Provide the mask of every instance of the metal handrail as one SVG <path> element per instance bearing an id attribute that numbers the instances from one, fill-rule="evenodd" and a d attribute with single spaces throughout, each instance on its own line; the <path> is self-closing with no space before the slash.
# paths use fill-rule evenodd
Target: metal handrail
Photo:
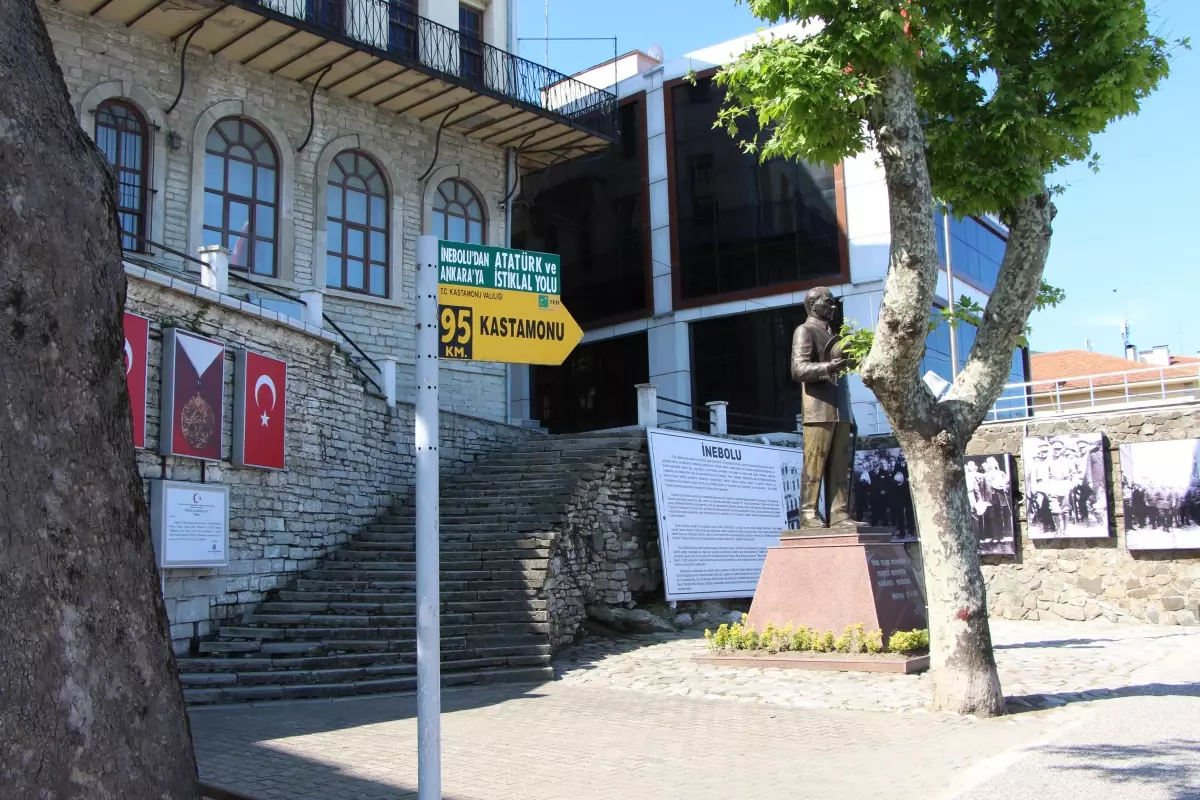
<path id="1" fill-rule="evenodd" d="M 355 43 L 359 48 L 472 90 L 487 93 L 557 116 L 607 138 L 615 139 L 617 128 L 617 100 L 616 95 L 493 46 L 417 14 L 410 5 L 396 0 L 366 0 L 349 4 L 341 0 L 231 0 L 236 5 L 249 10 L 262 9 L 297 20 L 307 28 L 316 29 L 339 41 Z"/>

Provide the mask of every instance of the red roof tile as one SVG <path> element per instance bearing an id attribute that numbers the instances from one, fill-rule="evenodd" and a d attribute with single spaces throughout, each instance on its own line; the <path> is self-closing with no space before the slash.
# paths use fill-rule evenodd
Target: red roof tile
<path id="1" fill-rule="evenodd" d="M 1121 384 L 1128 378 L 1129 382 L 1159 380 L 1161 367 L 1143 362 L 1135 362 L 1117 356 L 1081 350 L 1065 350 L 1052 352 L 1031 354 L 1030 360 L 1033 382 L 1058 382 L 1062 388 L 1088 388 L 1088 380 L 1067 380 L 1074 377 L 1104 374 L 1108 377 L 1094 379 L 1091 385 L 1098 386 Z M 1171 363 L 1181 365 L 1179 369 L 1166 369 L 1166 378 L 1171 379 L 1198 379 L 1198 370 L 1194 365 L 1200 365 L 1200 358 L 1188 356 L 1171 356 Z M 1110 373 L 1125 373 L 1121 375 L 1107 375 Z M 1044 387 L 1034 387 L 1035 392 Z"/>

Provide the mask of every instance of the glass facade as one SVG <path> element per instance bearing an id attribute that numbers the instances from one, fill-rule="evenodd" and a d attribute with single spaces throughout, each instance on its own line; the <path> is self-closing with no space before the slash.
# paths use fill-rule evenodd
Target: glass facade
<path id="1" fill-rule="evenodd" d="M 995 286 L 1006 243 L 1005 238 L 990 226 L 972 217 L 957 220 L 952 213 L 949 218 L 950 223 L 952 268 L 955 278 L 962 278 L 980 290 L 990 293 Z M 945 247 L 945 216 L 940 210 L 934 213 L 939 262 L 944 266 L 946 262 Z"/>
<path id="2" fill-rule="evenodd" d="M 647 211 L 644 204 L 645 162 L 644 99 L 640 96 L 621 104 L 619 141 L 598 154 L 558 164 L 526 177 L 514 207 L 512 241 L 515 248 L 555 253 L 562 258 L 562 300 L 576 320 L 585 326 L 604 320 L 649 313 Z"/>
<path id="3" fill-rule="evenodd" d="M 761 162 L 756 155 L 744 152 L 740 142 L 714 124 L 725 94 L 710 78 L 699 78 L 694 85 L 686 82 L 672 87 L 666 102 L 670 103 L 674 185 L 673 205 L 680 294 L 684 302 L 714 296 L 786 285 L 840 274 L 841 264 L 834 170 L 782 159 Z M 746 128 L 741 135 L 751 137 L 754 131 Z"/>
<path id="4" fill-rule="evenodd" d="M 752 434 L 795 430 L 797 414 L 801 412 L 800 386 L 790 377 L 791 344 L 795 329 L 807 318 L 802 304 L 752 313 L 701 320 L 690 324 L 692 359 L 693 403 L 699 405 L 712 401 L 723 400 L 729 402 L 728 417 L 729 432 L 733 434 Z"/>
<path id="5" fill-rule="evenodd" d="M 919 369 L 920 375 L 924 376 L 928 371 L 932 371 L 947 381 L 952 381 L 950 346 L 951 327 L 946 323 L 942 323 L 927 337 L 926 352 Z M 1015 400 L 1024 394 L 1023 390 L 1005 390 L 998 405 L 1001 410 L 994 418 L 999 419 L 1020 418 L 1028 415 L 1020 403 Z M 965 364 L 975 340 L 976 327 L 964 323 L 956 326 L 958 363 L 959 370 Z M 1009 376 L 1005 383 L 1024 383 L 1030 380 L 1027 369 L 1027 354 L 1025 349 L 1019 347 L 1014 350 Z"/>
<path id="6" fill-rule="evenodd" d="M 560 367 L 531 366 L 532 414 L 552 433 L 572 433 L 637 425 L 637 405 L 635 385 L 649 381 L 648 347 L 647 334 L 640 333 L 578 346 Z"/>

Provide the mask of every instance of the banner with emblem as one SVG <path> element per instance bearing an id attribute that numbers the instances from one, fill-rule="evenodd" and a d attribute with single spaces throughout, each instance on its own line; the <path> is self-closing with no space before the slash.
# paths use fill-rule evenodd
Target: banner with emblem
<path id="1" fill-rule="evenodd" d="M 124 367 L 131 407 L 134 444 L 136 448 L 144 448 L 146 443 L 148 361 L 148 348 L 150 320 L 142 316 L 126 312 L 123 319 L 124 335 Z"/>
<path id="2" fill-rule="evenodd" d="M 162 393 L 160 431 L 160 452 L 164 455 L 174 455 L 209 460 L 221 460 L 222 449 L 224 345 L 220 342 L 175 328 L 164 329 L 163 344 Z"/>
<path id="3" fill-rule="evenodd" d="M 278 470 L 285 469 L 285 439 L 287 364 L 281 360 L 245 350 L 235 352 L 233 452 L 232 459 L 236 465 Z"/>

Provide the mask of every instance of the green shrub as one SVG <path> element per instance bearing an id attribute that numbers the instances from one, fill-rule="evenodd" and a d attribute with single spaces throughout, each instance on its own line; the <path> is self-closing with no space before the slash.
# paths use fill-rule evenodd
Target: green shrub
<path id="1" fill-rule="evenodd" d="M 812 650 L 813 637 L 812 633 L 807 626 L 801 625 L 792 635 L 792 650 L 798 652 L 805 652 Z"/>
<path id="2" fill-rule="evenodd" d="M 792 650 L 793 634 L 792 624 L 788 623 L 783 629 L 779 631 L 778 642 L 778 647 L 780 652 L 787 652 Z"/>
<path id="3" fill-rule="evenodd" d="M 835 651 L 839 653 L 850 653 L 853 645 L 854 634 L 852 626 L 847 626 L 842 635 L 835 638 L 834 647 Z"/>
<path id="4" fill-rule="evenodd" d="M 887 649 L 892 652 L 905 653 L 910 653 L 922 650 L 927 650 L 929 646 L 929 633 L 927 629 L 908 631 L 897 631 L 890 637 Z"/>
<path id="5" fill-rule="evenodd" d="M 882 629 L 876 629 L 867 634 L 864 640 L 864 648 L 867 653 L 876 654 L 883 652 Z"/>
<path id="6" fill-rule="evenodd" d="M 835 646 L 835 637 L 832 631 L 828 631 L 824 633 L 819 632 L 814 632 L 812 650 L 819 652 L 830 652 L 834 650 Z"/>

